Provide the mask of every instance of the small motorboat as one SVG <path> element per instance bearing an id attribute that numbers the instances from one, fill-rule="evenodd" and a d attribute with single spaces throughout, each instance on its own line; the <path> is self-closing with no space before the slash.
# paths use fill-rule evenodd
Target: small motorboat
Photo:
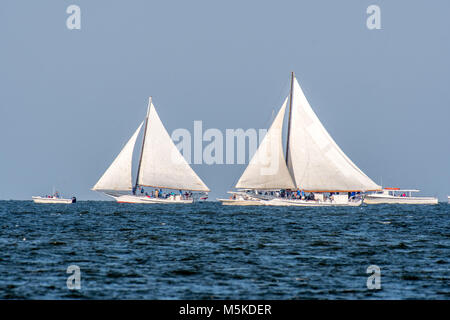
<path id="1" fill-rule="evenodd" d="M 32 196 L 32 199 L 34 203 L 38 203 L 45 204 L 43 203 L 50 204 L 67 204 L 76 203 L 76 197 L 73 197 L 69 199 L 63 198 L 61 196 L 58 192 L 54 192 L 52 195 L 43 197 L 44 196 Z"/>
<path id="2" fill-rule="evenodd" d="M 233 194 L 228 199 L 222 198 L 224 199 L 216 199 L 219 201 L 224 205 L 250 206 L 260 206 L 264 205 L 264 199 L 259 198 L 255 193 L 255 195 L 251 195 L 247 193 L 243 192 L 235 192 L 231 191 L 227 193 Z"/>
<path id="3" fill-rule="evenodd" d="M 378 192 L 367 194 L 364 198 L 364 203 L 369 204 L 438 204 L 438 199 L 434 197 L 418 197 L 412 196 L 412 193 L 420 192 L 420 190 L 412 189 L 388 188 L 383 188 L 383 190 Z"/>

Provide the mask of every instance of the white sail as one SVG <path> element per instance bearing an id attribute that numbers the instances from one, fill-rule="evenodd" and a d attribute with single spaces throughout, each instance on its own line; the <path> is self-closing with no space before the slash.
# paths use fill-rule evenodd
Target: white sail
<path id="1" fill-rule="evenodd" d="M 92 190 L 132 190 L 132 158 L 133 152 L 137 137 L 141 129 L 143 123 L 141 123 L 138 128 L 132 136 L 116 158 L 98 181 Z"/>
<path id="2" fill-rule="evenodd" d="M 150 102 L 148 114 L 148 121 L 138 180 L 138 185 L 162 188 L 209 192 L 208 188 L 192 169 L 176 147 L 161 121 L 152 102 Z"/>
<path id="3" fill-rule="evenodd" d="M 295 77 L 294 79 L 292 99 L 291 124 L 289 142 L 288 166 L 297 188 L 312 191 L 360 191 L 379 190 L 382 189 L 360 170 L 344 153 L 335 142 L 326 130 L 312 109 Z"/>
<path id="4" fill-rule="evenodd" d="M 287 97 L 272 124 L 246 169 L 240 178 L 235 187 L 241 189 L 287 189 L 294 188 L 294 184 L 285 162 L 283 153 L 282 134 L 283 123 L 287 101 Z"/>

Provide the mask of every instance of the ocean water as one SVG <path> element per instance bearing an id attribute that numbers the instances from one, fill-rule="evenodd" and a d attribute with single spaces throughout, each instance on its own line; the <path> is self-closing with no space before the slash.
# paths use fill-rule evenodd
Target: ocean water
<path id="1" fill-rule="evenodd" d="M 445 203 L 434 206 L 386 205 L 338 208 L 264 207 L 227 207 L 215 202 L 198 203 L 193 205 L 137 205 L 108 202 L 82 201 L 72 205 L 41 205 L 26 201 L 0 201 L 0 299 L 450 299 L 450 205 Z M 367 269 L 371 264 L 380 267 L 381 290 L 367 289 Z M 67 286 L 67 269 L 71 264 L 80 267 L 80 290 L 69 290 Z"/>

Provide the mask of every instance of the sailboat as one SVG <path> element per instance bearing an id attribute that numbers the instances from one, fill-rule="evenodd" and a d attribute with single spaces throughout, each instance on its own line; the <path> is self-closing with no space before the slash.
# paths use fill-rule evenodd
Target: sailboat
<path id="1" fill-rule="evenodd" d="M 52 195 L 40 196 L 32 196 L 32 199 L 34 203 L 47 204 L 69 204 L 76 203 L 76 197 L 68 198 L 63 198 L 60 193 L 53 188 L 53 192 Z"/>
<path id="2" fill-rule="evenodd" d="M 231 191 L 232 196 L 228 199 L 217 199 L 225 205 L 242 205 L 246 203 L 255 205 L 298 206 L 358 206 L 362 204 L 362 196 L 364 192 L 381 190 L 380 186 L 375 183 L 346 156 L 326 130 L 308 102 L 293 72 L 291 76 L 290 92 L 284 101 L 262 142 L 235 186 L 238 191 Z M 282 133 L 286 109 L 289 104 L 286 146 L 284 156 Z"/>
<path id="3" fill-rule="evenodd" d="M 146 117 L 125 145 L 119 154 L 92 189 L 103 193 L 113 198 L 119 203 L 172 204 L 185 204 L 192 203 L 197 196 L 203 195 L 210 191 L 203 181 L 197 175 L 178 150 L 168 133 L 158 115 L 150 96 Z M 132 182 L 132 165 L 133 155 L 137 138 L 142 128 L 144 129 L 136 179 L 133 186 Z M 164 194 L 163 190 L 169 189 Z"/>

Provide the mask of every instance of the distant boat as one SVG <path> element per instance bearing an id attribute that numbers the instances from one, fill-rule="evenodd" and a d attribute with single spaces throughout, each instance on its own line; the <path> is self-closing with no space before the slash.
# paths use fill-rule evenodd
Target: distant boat
<path id="1" fill-rule="evenodd" d="M 234 191 L 236 192 L 230 192 L 233 196 L 228 199 L 217 199 L 222 202 L 222 205 L 229 205 L 250 206 L 260 206 L 265 205 L 265 202 L 260 198 L 251 194 L 244 192 Z"/>
<path id="2" fill-rule="evenodd" d="M 346 156 L 326 130 L 308 102 L 296 78 L 292 72 L 290 94 L 285 99 L 282 106 L 256 152 L 234 188 L 238 191 L 232 191 L 233 196 L 228 199 L 217 199 L 225 205 L 240 205 L 249 204 L 283 206 L 358 206 L 362 204 L 362 193 L 371 190 L 381 190 L 381 188 L 366 175 Z M 288 101 L 289 105 L 286 146 L 284 155 L 282 138 L 283 124 Z"/>
<path id="3" fill-rule="evenodd" d="M 414 189 L 387 188 L 386 188 L 382 189 L 384 190 L 374 193 L 367 194 L 364 198 L 364 203 L 371 204 L 438 204 L 438 199 L 434 197 L 416 197 L 412 196 L 412 193 L 420 192 L 420 190 Z"/>
<path id="4" fill-rule="evenodd" d="M 96 191 L 100 191 L 113 198 L 118 202 L 125 203 L 166 204 L 187 204 L 193 202 L 198 193 L 199 197 L 210 191 L 189 165 L 176 147 L 160 119 L 150 97 L 146 117 L 119 154 L 92 189 Z M 133 153 L 138 135 L 144 125 L 144 131 L 137 173 L 136 182 L 132 186 L 132 165 Z M 167 189 L 175 191 L 164 193 L 161 189 Z"/>
<path id="5" fill-rule="evenodd" d="M 32 196 L 32 199 L 34 203 L 49 204 L 68 204 L 75 203 L 76 201 L 76 197 L 72 197 L 71 199 L 66 199 L 61 197 L 59 193 L 60 192 L 52 192 L 54 193 L 50 196 L 40 197 L 42 196 Z"/>

